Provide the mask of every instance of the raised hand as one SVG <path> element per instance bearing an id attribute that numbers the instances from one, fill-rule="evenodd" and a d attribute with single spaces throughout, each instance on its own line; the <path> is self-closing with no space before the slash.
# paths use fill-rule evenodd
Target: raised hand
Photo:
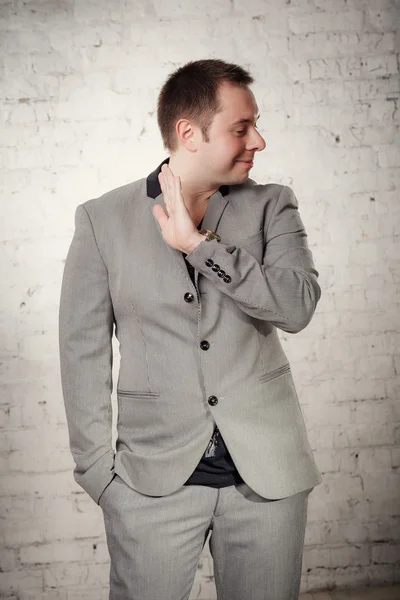
<path id="1" fill-rule="evenodd" d="M 167 214 L 164 209 L 160 204 L 156 204 L 153 208 L 153 214 L 161 228 L 163 238 L 167 244 L 176 249 L 186 253 L 191 252 L 205 238 L 198 231 L 192 220 L 185 204 L 182 192 L 181 182 L 179 176 L 174 176 L 168 165 L 164 164 L 158 177 L 167 211 Z"/>

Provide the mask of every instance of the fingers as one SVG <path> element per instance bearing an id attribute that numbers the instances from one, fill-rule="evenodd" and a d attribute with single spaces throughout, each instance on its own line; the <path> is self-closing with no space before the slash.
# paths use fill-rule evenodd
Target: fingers
<path id="1" fill-rule="evenodd" d="M 177 207 L 179 198 L 181 197 L 181 187 L 180 178 L 173 175 L 171 170 L 167 164 L 164 164 L 158 177 L 166 206 L 169 213 Z"/>
<path id="2" fill-rule="evenodd" d="M 165 164 L 162 168 L 163 179 L 164 179 L 167 191 L 169 203 L 173 204 L 175 199 L 175 179 L 169 166 Z"/>
<path id="3" fill-rule="evenodd" d="M 162 173 L 161 172 L 158 176 L 163 198 L 168 214 L 169 216 L 170 212 L 169 199 L 167 190 L 164 178 Z"/>

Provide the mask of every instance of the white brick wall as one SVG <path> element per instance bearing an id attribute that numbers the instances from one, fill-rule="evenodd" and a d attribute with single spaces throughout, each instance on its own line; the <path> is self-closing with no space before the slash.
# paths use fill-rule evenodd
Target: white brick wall
<path id="1" fill-rule="evenodd" d="M 101 512 L 74 482 L 60 387 L 57 348 L 57 312 L 63 264 L 73 230 L 75 205 L 147 174 L 165 157 L 155 121 L 155 103 L 161 83 L 175 67 L 191 59 L 218 57 L 240 63 L 258 78 L 254 88 L 261 110 L 260 125 L 268 146 L 258 158 L 252 176 L 261 182 L 275 181 L 291 185 L 297 194 L 324 293 L 310 327 L 295 336 L 281 334 L 293 370 L 312 445 L 325 481 L 310 496 L 302 586 L 303 592 L 325 587 L 400 582 L 400 256 L 399 149 L 398 142 L 399 61 L 396 52 L 396 25 L 400 20 L 398 0 L 205 0 L 201 2 L 110 0 L 2 0 L 0 7 L 1 190 L 0 281 L 0 422 L 1 516 L 0 597 L 22 600 L 99 600 L 107 598 L 108 559 Z M 191 597 L 202 599 L 214 597 L 211 557 L 204 551 Z"/>

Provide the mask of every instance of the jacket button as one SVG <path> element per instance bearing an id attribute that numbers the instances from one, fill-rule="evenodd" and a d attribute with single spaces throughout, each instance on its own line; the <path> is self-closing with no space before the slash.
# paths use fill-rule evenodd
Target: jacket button
<path id="1" fill-rule="evenodd" d="M 219 278 L 220 276 L 221 278 L 225 276 L 226 272 L 225 274 L 225 271 L 220 269 L 217 274 Z"/>
<path id="2" fill-rule="evenodd" d="M 229 275 L 225 275 L 223 279 L 224 282 L 229 283 L 231 281 L 231 277 Z"/>
<path id="3" fill-rule="evenodd" d="M 200 344 L 201 349 L 204 350 L 208 350 L 210 346 L 209 342 L 206 340 L 202 340 Z"/>
<path id="4" fill-rule="evenodd" d="M 184 298 L 185 301 L 189 303 L 193 302 L 194 298 L 194 296 L 193 294 L 188 292 L 189 293 L 185 293 Z"/>
<path id="5" fill-rule="evenodd" d="M 212 259 L 207 259 L 205 262 L 206 266 L 211 267 L 212 267 L 214 263 Z"/>
<path id="6" fill-rule="evenodd" d="M 217 271 L 219 271 L 220 267 L 218 264 L 214 264 L 212 268 L 212 270 L 216 272 Z"/>
<path id="7" fill-rule="evenodd" d="M 208 404 L 212 406 L 214 406 L 218 404 L 218 398 L 215 396 L 210 396 L 208 399 Z"/>

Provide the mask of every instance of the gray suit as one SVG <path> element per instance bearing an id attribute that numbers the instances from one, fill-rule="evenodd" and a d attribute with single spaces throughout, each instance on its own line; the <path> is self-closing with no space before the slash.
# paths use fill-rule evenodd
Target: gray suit
<path id="1" fill-rule="evenodd" d="M 72 451 L 76 464 L 75 479 L 102 508 L 111 560 L 110 580 L 111 600 L 188 600 L 203 545 L 209 532 L 218 598 L 233 600 L 296 600 L 299 592 L 308 495 L 321 479 L 310 448 L 288 361 L 278 338 L 276 328 L 295 334 L 309 324 L 320 296 L 320 288 L 295 197 L 290 188 L 276 184 L 258 185 L 251 181 L 232 187 L 223 186 L 210 197 L 202 226 L 219 232 L 221 242 L 203 240 L 186 258 L 195 270 L 195 286 L 190 278 L 182 253 L 165 244 L 151 208 L 163 201 L 157 176 L 161 166 L 149 176 L 77 207 L 75 233 L 65 265 L 60 308 L 60 348 L 62 383 Z M 210 439 L 216 423 L 244 483 L 220 489 L 184 484 L 196 467 Z M 114 330 L 120 344 L 121 363 L 117 386 L 118 410 L 118 436 L 115 457 L 111 438 L 112 340 Z"/>
<path id="2" fill-rule="evenodd" d="M 222 186 L 209 200 L 202 227 L 218 231 L 222 241 L 202 241 L 186 258 L 196 270 L 196 287 L 190 279 L 182 253 L 165 244 L 151 208 L 157 203 L 163 204 L 162 195 L 157 193 L 159 167 L 151 176 L 116 189 L 77 207 L 76 228 L 65 266 L 60 307 L 60 348 L 62 383 L 72 452 L 76 465 L 74 478 L 97 503 L 116 472 L 130 487 L 143 494 L 157 497 L 173 493 L 185 482 L 195 468 L 206 447 L 216 423 L 237 468 L 246 483 L 263 498 L 276 499 L 293 495 L 321 483 L 321 478 L 313 458 L 288 361 L 277 335 L 276 327 L 292 334 L 302 330 L 311 320 L 321 293 L 295 195 L 289 187 L 276 184 L 258 185 L 250 179 L 244 185 Z M 121 363 L 117 386 L 118 410 L 118 437 L 115 457 L 111 443 L 112 340 L 113 328 L 120 344 Z M 199 345 L 205 339 L 210 344 L 207 351 Z"/>

